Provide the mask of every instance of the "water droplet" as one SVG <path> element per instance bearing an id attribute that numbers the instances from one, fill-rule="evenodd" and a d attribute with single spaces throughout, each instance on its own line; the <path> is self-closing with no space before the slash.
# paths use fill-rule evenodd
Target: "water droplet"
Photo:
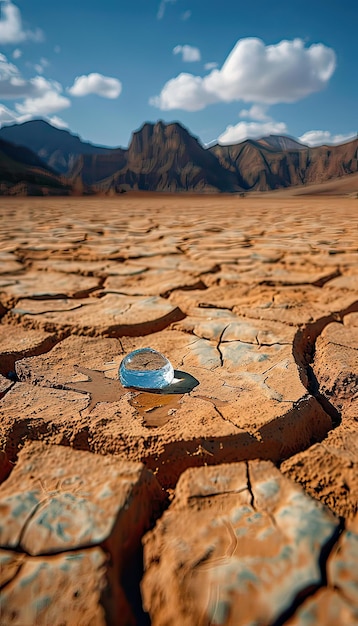
<path id="1" fill-rule="evenodd" d="M 166 387 L 171 384 L 174 378 L 174 372 L 173 367 L 168 359 L 162 354 L 151 348 L 142 348 L 133 351 L 122 360 L 119 370 L 119 377 L 121 382 L 124 387 L 132 387 L 140 389 L 160 389 Z"/>

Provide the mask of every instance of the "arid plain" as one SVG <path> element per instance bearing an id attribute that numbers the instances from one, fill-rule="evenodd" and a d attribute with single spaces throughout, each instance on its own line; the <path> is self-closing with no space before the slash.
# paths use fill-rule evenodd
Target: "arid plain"
<path id="1" fill-rule="evenodd" d="M 177 195 L 129 193 L 115 197 L 1 198 L 0 213 L 0 451 L 0 615 L 5 625 L 97 626 L 127 624 L 265 626 L 354 626 L 358 617 L 358 199 L 344 194 L 290 197 L 286 192 L 251 195 Z M 134 348 L 150 346 L 168 356 L 175 370 L 175 383 L 158 393 L 123 388 L 118 379 L 119 362 Z"/>

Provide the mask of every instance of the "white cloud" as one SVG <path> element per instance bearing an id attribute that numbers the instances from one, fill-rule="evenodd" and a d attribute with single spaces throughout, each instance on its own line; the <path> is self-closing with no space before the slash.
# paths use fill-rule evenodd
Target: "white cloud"
<path id="1" fill-rule="evenodd" d="M 262 122 L 267 121 L 271 121 L 271 118 L 267 115 L 267 111 L 268 107 L 263 105 L 253 104 L 250 109 L 244 109 L 239 113 L 239 117 L 244 118 L 260 121 Z"/>
<path id="2" fill-rule="evenodd" d="M 15 113 L 3 105 L 0 104 L 0 127 L 2 124 L 11 123 L 17 121 L 17 117 Z"/>
<path id="3" fill-rule="evenodd" d="M 21 57 L 22 55 L 22 51 L 18 48 L 13 51 L 12 56 L 15 60 Z"/>
<path id="4" fill-rule="evenodd" d="M 330 131 L 313 130 L 305 132 L 300 138 L 299 136 L 299 141 L 307 145 L 312 146 L 317 146 L 327 144 L 340 144 L 353 139 L 357 136 L 356 133 L 352 133 L 344 135 L 340 134 L 332 135 Z"/>
<path id="5" fill-rule="evenodd" d="M 173 4 L 177 1 L 175 0 L 161 0 L 161 1 L 158 8 L 157 17 L 158 20 L 161 20 L 164 16 L 166 8 L 166 5 L 169 3 Z"/>
<path id="6" fill-rule="evenodd" d="M 41 30 L 37 29 L 34 31 L 25 31 L 23 27 L 21 15 L 19 8 L 9 0 L 0 3 L 0 8 L 2 9 L 2 13 L 0 21 L 0 44 L 13 44 L 28 40 L 39 41 L 43 40 L 43 34 Z"/>
<path id="7" fill-rule="evenodd" d="M 50 115 L 71 106 L 70 100 L 61 94 L 62 88 L 60 84 L 54 81 L 49 81 L 39 75 L 32 80 L 32 84 L 36 87 L 37 96 L 33 97 L 28 97 L 21 103 L 16 103 L 15 106 L 16 111 L 20 114 L 32 117 L 37 117 Z"/>
<path id="8" fill-rule="evenodd" d="M 189 19 L 190 19 L 190 18 L 192 14 L 191 10 L 187 10 L 181 15 L 181 19 L 184 21 L 185 21 Z"/>
<path id="9" fill-rule="evenodd" d="M 65 129 L 69 128 L 69 126 L 67 122 L 66 122 L 61 118 L 57 116 L 51 116 L 53 117 L 49 117 L 48 120 L 52 125 L 60 129 Z"/>
<path id="10" fill-rule="evenodd" d="M 206 64 L 205 62 L 204 69 L 207 70 L 209 70 L 208 71 L 218 67 L 218 63 L 216 62 L 207 62 Z"/>
<path id="11" fill-rule="evenodd" d="M 45 68 L 49 66 L 50 64 L 49 62 L 46 58 L 42 57 L 38 63 L 33 66 L 36 71 L 38 74 L 42 74 L 44 72 Z"/>
<path id="12" fill-rule="evenodd" d="M 59 54 L 61 51 L 61 47 L 58 45 L 57 44 L 54 48 L 54 52 L 57 54 Z"/>
<path id="13" fill-rule="evenodd" d="M 198 111 L 213 103 L 240 101 L 270 104 L 282 102 L 294 102 L 322 89 L 326 86 L 336 67 L 336 56 L 334 50 L 322 44 L 313 44 L 307 49 L 301 39 L 290 41 L 284 40 L 277 44 L 266 46 L 262 40 L 255 38 L 246 38 L 238 41 L 220 69 L 213 69 L 205 78 L 184 72 L 167 82 L 159 95 L 151 99 L 150 103 L 163 110 L 182 109 L 189 111 Z"/>
<path id="14" fill-rule="evenodd" d="M 10 63 L 5 55 L 0 54 L 0 98 L 5 99 L 13 99 L 19 97 L 24 97 L 33 91 L 33 84 L 29 81 L 25 81 L 22 77 L 18 69 L 14 64 Z"/>
<path id="15" fill-rule="evenodd" d="M 259 138 L 272 134 L 277 134 L 281 135 L 287 133 L 287 125 L 283 122 L 268 121 L 263 123 L 257 122 L 240 122 L 235 125 L 229 125 L 224 132 L 218 137 L 218 143 L 222 145 L 228 145 L 240 142 L 250 138 L 252 139 Z"/>
<path id="16" fill-rule="evenodd" d="M 96 94 L 103 97 L 113 99 L 117 98 L 120 94 L 122 90 L 122 84 L 117 78 L 107 77 L 97 73 L 93 73 L 76 77 L 73 85 L 68 90 L 71 95 L 79 97 L 86 96 L 90 94 Z"/>
<path id="17" fill-rule="evenodd" d="M 3 80 L 8 78 L 19 74 L 19 71 L 17 67 L 13 64 L 9 62 L 8 63 L 7 57 L 3 54 L 0 53 L 0 80 Z"/>
<path id="18" fill-rule="evenodd" d="M 55 115 L 53 116 L 41 115 L 36 113 L 35 115 L 29 114 L 20 114 L 15 111 L 11 110 L 4 106 L 0 104 L 0 126 L 17 123 L 22 123 L 30 120 L 34 118 L 41 117 L 45 118 L 50 123 L 54 126 L 61 129 L 65 129 L 69 127 L 67 123 L 59 117 Z"/>
<path id="19" fill-rule="evenodd" d="M 22 102 L 16 102 L 14 106 L 14 111 L 0 104 L 0 123 L 22 122 L 33 118 L 42 117 L 46 117 L 71 106 L 71 101 L 66 97 L 62 95 L 62 87 L 58 82 L 46 79 L 42 76 L 38 75 L 32 78 L 25 80 L 16 66 L 8 61 L 5 55 L 0 54 L 0 99 L 17 100 L 22 100 Z M 48 65 L 48 61 L 44 58 L 40 59 L 41 67 Z"/>
<path id="20" fill-rule="evenodd" d="M 12 100 L 26 98 L 22 104 L 16 104 L 16 108 L 19 113 L 27 114 L 31 112 L 41 114 L 50 107 L 49 113 L 65 108 L 70 105 L 70 101 L 61 95 L 62 87 L 57 82 L 47 80 L 41 76 L 36 76 L 28 80 L 24 79 L 16 66 L 11 63 L 9 63 L 5 55 L 0 54 L 0 98 Z M 37 105 L 40 108 L 36 110 Z"/>
<path id="21" fill-rule="evenodd" d="M 195 47 L 186 44 L 184 45 L 178 45 L 174 47 L 173 52 L 174 55 L 182 54 L 182 60 L 185 62 L 195 62 L 201 60 L 201 54 L 199 49 Z"/>

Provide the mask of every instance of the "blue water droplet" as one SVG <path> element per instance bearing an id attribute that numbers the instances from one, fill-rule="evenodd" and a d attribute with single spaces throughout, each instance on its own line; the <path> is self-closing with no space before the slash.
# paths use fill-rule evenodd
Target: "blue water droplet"
<path id="1" fill-rule="evenodd" d="M 121 363 L 119 369 L 119 377 L 121 382 L 124 387 L 132 387 L 142 389 L 160 389 L 166 387 L 171 384 L 174 378 L 174 372 L 173 367 L 168 359 L 162 354 L 151 348 L 142 348 L 133 351 L 124 358 Z"/>

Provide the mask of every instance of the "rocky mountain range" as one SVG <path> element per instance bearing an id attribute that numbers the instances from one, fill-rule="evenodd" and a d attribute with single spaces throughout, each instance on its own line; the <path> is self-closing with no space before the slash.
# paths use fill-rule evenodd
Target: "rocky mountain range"
<path id="1" fill-rule="evenodd" d="M 56 128 L 44 121 L 37 120 L 0 128 L 1 146 L 6 143 L 8 153 L 12 151 L 13 164 L 0 157 L 0 182 L 8 179 L 15 185 L 34 175 L 34 171 L 45 176 L 47 193 L 53 189 L 54 193 L 116 193 L 132 190 L 179 192 L 185 191 L 207 193 L 217 192 L 240 193 L 269 190 L 320 183 L 358 172 L 358 139 L 336 146 L 306 147 L 292 138 L 283 136 L 271 136 L 227 146 L 217 144 L 206 148 L 179 123 L 146 123 L 133 134 L 128 148 L 108 148 L 85 142 L 68 131 Z"/>

